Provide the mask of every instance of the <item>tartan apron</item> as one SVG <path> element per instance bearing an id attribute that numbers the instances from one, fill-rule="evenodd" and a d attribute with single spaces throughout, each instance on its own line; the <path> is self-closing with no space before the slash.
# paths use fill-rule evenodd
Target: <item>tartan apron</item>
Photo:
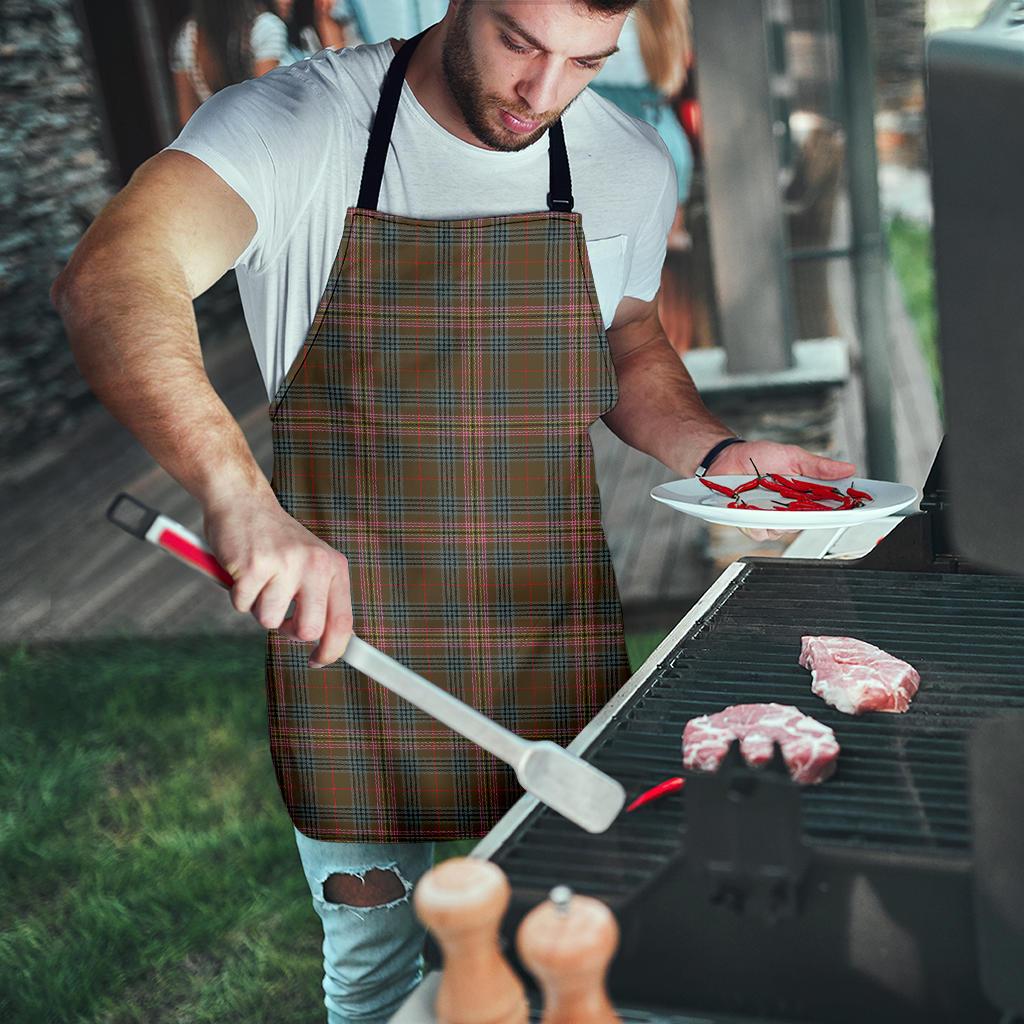
<path id="1" fill-rule="evenodd" d="M 524 738 L 568 744 L 629 677 L 617 586 L 602 526 L 588 427 L 617 402 L 617 384 L 589 264 L 580 215 L 572 212 L 568 161 L 560 121 L 549 130 L 551 185 L 546 212 L 456 220 L 421 220 L 376 210 L 395 112 L 416 37 L 404 44 L 388 70 L 370 138 L 358 205 L 347 210 L 343 238 L 308 335 L 272 402 L 273 488 L 284 510 L 348 559 L 355 633 Z M 266 671 L 270 746 L 276 777 L 291 819 L 302 833 L 319 840 L 389 842 L 479 838 L 523 795 L 512 769 L 340 661 L 317 671 L 306 666 L 309 647 L 269 631 Z"/>

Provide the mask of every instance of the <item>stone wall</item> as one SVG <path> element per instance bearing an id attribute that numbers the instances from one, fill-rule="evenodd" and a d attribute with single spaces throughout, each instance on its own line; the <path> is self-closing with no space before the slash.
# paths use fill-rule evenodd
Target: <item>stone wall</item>
<path id="1" fill-rule="evenodd" d="M 117 188 L 103 137 L 99 96 L 86 58 L 86 46 L 72 13 L 72 0 L 0 0 L 0 466 L 26 457 L 37 447 L 72 430 L 97 404 L 75 364 L 61 322 L 49 301 L 49 287 L 91 222 Z M 195 303 L 203 343 L 214 343 L 225 326 L 238 323 L 241 313 L 234 274 L 230 272 Z"/>
<path id="2" fill-rule="evenodd" d="M 48 288 L 89 222 L 112 193 L 109 164 L 104 156 L 99 118 L 80 32 L 72 16 L 70 0 L 0 0 L 0 299 L 0 460 L 10 460 L 50 435 L 71 429 L 92 401 L 87 386 L 77 372 L 59 320 L 49 303 Z"/>

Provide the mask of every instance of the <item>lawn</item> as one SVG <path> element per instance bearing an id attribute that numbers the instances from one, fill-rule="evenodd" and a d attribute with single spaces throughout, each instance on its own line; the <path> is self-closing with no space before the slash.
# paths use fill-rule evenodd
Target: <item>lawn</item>
<path id="1" fill-rule="evenodd" d="M 200 638 L 168 641 L 130 639 L 0 650 L 0 793 L 0 1019 L 7 1024 L 209 1024 L 235 1021 L 309 1024 L 322 1019 L 320 926 L 311 906 L 289 822 L 275 783 L 266 737 L 262 644 L 256 638 Z M 629 638 L 630 660 L 636 668 L 663 637 L 655 635 Z M 443 857 L 473 844 L 446 846 Z"/>
<path id="2" fill-rule="evenodd" d="M 926 226 L 897 216 L 888 225 L 889 250 L 893 266 L 901 285 L 907 309 L 914 323 L 932 379 L 941 415 L 942 405 L 942 392 L 940 362 L 938 351 L 937 324 L 931 230 Z"/>

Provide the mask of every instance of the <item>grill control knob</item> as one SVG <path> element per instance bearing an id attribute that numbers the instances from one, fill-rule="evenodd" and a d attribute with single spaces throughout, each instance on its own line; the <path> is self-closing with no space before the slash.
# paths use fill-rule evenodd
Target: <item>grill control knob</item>
<path id="1" fill-rule="evenodd" d="M 503 871 L 491 862 L 472 858 L 451 858 L 434 867 L 420 879 L 413 896 L 414 907 L 419 918 L 432 933 L 442 949 L 444 961 L 435 1008 L 436 1024 L 527 1024 L 528 1006 L 523 985 L 500 952 L 498 930 L 512 892 Z"/>
<path id="2" fill-rule="evenodd" d="M 517 949 L 522 961 L 536 978 L 544 995 L 543 1024 L 620 1024 L 620 1020 L 608 998 L 605 986 L 605 974 L 618 946 L 619 930 L 613 914 L 605 904 L 594 898 L 574 894 L 566 887 L 560 886 L 552 890 L 549 899 L 535 907 L 523 920 L 517 933 Z"/>

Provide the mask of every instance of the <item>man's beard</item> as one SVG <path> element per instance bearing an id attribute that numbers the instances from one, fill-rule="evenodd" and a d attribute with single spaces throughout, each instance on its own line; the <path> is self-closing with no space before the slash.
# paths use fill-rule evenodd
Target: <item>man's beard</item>
<path id="1" fill-rule="evenodd" d="M 468 32 L 469 3 L 464 3 L 459 8 L 445 40 L 442 55 L 442 65 L 448 87 L 472 133 L 486 145 L 498 150 L 515 151 L 523 149 L 535 142 L 564 111 L 543 117 L 542 122 L 534 131 L 522 136 L 494 123 L 488 115 L 494 115 L 499 107 L 526 121 L 537 120 L 536 114 L 517 105 L 511 105 L 501 97 L 484 94 L 481 75 L 471 51 Z"/>

